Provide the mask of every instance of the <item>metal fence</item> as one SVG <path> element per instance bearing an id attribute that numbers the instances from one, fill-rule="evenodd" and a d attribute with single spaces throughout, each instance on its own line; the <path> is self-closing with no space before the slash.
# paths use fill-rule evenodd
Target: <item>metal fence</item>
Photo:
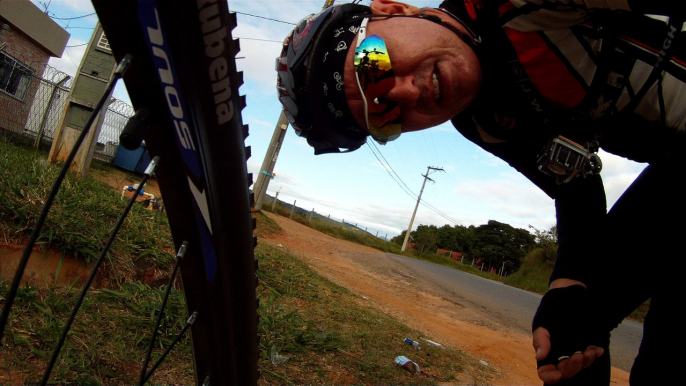
<path id="1" fill-rule="evenodd" d="M 42 77 L 25 72 L 21 72 L 20 88 L 4 87 L 0 84 L 0 128 L 7 132 L 24 137 L 38 147 L 42 145 L 49 146 L 54 138 L 55 132 L 61 120 L 73 82 L 73 78 L 67 74 L 47 65 Z M 102 127 L 97 141 L 94 158 L 108 162 L 113 161 L 119 146 L 119 135 L 127 121 L 134 113 L 133 107 L 123 101 L 112 98 L 109 103 Z M 3 77 L 0 73 L 0 83 Z M 12 80 L 17 79 L 16 74 Z"/>
<path id="2" fill-rule="evenodd" d="M 112 162 L 116 154 L 119 144 L 119 136 L 128 120 L 134 113 L 133 107 L 122 100 L 111 98 L 107 110 L 101 129 L 96 146 L 94 157 L 107 162 Z"/>

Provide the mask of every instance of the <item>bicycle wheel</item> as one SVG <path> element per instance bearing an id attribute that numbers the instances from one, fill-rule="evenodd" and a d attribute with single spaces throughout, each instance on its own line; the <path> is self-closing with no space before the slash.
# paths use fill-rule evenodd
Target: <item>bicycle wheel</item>
<path id="1" fill-rule="evenodd" d="M 117 62 L 128 54 L 132 56 L 131 65 L 123 79 L 135 110 L 149 109 L 148 121 L 149 129 L 144 137 L 149 154 L 161 158 L 156 172 L 176 249 L 185 241 L 189 244 L 180 268 L 188 313 L 197 312 L 197 318 L 191 330 L 197 384 L 248 385 L 257 383 L 257 308 L 253 229 L 255 224 L 250 211 L 253 198 L 249 190 L 253 178 L 247 173 L 246 160 L 251 154 L 244 144 L 249 129 L 242 122 L 241 113 L 246 101 L 237 91 L 242 82 L 242 74 L 237 72 L 234 58 L 239 49 L 238 42 L 232 39 L 231 32 L 236 24 L 235 14 L 230 14 L 226 1 L 126 1 L 93 0 L 93 4 Z"/>

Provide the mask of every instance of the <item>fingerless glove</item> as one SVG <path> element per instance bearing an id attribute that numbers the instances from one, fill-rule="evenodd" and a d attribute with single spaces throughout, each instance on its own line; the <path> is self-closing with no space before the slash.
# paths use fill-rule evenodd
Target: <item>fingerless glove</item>
<path id="1" fill-rule="evenodd" d="M 561 360 L 568 358 L 575 352 L 583 352 L 590 344 L 601 344 L 598 324 L 593 322 L 598 320 L 598 309 L 594 300 L 590 297 L 587 289 L 579 285 L 575 285 L 567 287 L 552 289 L 543 296 L 533 320 L 532 331 L 539 327 L 543 327 L 547 329 L 550 335 L 551 343 L 551 351 L 545 359 L 538 362 L 538 367 L 549 364 L 557 365 Z"/>

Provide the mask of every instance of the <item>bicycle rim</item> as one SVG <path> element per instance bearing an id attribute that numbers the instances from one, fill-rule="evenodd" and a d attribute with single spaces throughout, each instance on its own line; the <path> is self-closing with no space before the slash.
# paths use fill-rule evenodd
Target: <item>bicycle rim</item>
<path id="1" fill-rule="evenodd" d="M 236 71 L 235 56 L 239 49 L 238 42 L 232 39 L 231 32 L 236 24 L 235 14 L 230 14 L 227 1 L 125 1 L 93 0 L 93 4 L 117 62 L 128 54 L 132 55 L 131 67 L 123 79 L 135 110 L 150 108 L 150 128 L 144 138 L 149 155 L 161 157 L 156 173 L 176 248 L 186 241 L 189 245 L 180 267 L 188 313 L 197 312 L 197 318 L 191 330 L 196 384 L 248 385 L 257 383 L 257 308 L 253 229 L 255 224 L 250 211 L 253 198 L 249 190 L 253 177 L 247 173 L 246 161 L 250 154 L 244 143 L 249 129 L 242 122 L 241 113 L 246 101 L 237 91 L 242 82 L 242 74 Z"/>

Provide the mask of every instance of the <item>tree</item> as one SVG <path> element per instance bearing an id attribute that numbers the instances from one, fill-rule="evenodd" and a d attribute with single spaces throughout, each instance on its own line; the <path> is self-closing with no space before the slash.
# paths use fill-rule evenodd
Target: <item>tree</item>
<path id="1" fill-rule="evenodd" d="M 434 252 L 439 248 L 465 253 L 476 259 L 480 259 L 486 266 L 499 269 L 504 265 L 507 272 L 514 272 L 519 268 L 525 255 L 534 247 L 543 245 L 550 245 L 550 236 L 544 232 L 539 232 L 535 235 L 524 229 L 515 228 L 509 225 L 492 220 L 486 224 L 475 227 L 453 226 L 445 225 L 439 228 L 432 225 L 419 225 L 415 231 L 411 232 L 411 239 L 414 244 L 414 249 L 421 253 Z M 393 238 L 392 242 L 401 245 L 404 240 L 406 231 L 403 231 L 400 235 Z"/>
<path id="2" fill-rule="evenodd" d="M 548 230 L 544 231 L 539 230 L 530 225 L 529 227 L 534 233 L 537 245 L 543 250 L 543 254 L 546 262 L 550 263 L 554 263 L 556 261 L 557 253 L 557 229 L 555 225 Z"/>
<path id="3" fill-rule="evenodd" d="M 412 234 L 415 245 L 415 249 L 421 253 L 430 252 L 437 252 L 437 243 L 438 239 L 437 234 L 437 227 L 432 225 L 430 226 L 423 225 L 419 225 L 418 227 Z"/>
<path id="4" fill-rule="evenodd" d="M 476 228 L 474 232 L 474 242 L 470 253 L 476 258 L 481 260 L 490 267 L 500 267 L 504 264 L 506 270 L 512 272 L 518 269 L 521 265 L 522 260 L 528 251 L 536 244 L 534 235 L 525 230 L 515 228 L 507 224 L 501 223 L 493 220 L 489 220 L 488 224 L 482 225 Z"/>
<path id="5" fill-rule="evenodd" d="M 406 232 L 406 230 L 403 230 L 400 235 L 397 236 L 392 238 L 391 241 L 391 242 L 396 244 L 402 246 L 403 243 L 405 238 Z"/>
<path id="6" fill-rule="evenodd" d="M 437 244 L 438 248 L 454 251 L 465 253 L 469 252 L 471 248 L 473 240 L 473 234 L 474 226 L 470 226 L 469 228 L 459 225 L 453 226 L 445 225 L 437 229 L 437 237 L 438 239 Z"/>

